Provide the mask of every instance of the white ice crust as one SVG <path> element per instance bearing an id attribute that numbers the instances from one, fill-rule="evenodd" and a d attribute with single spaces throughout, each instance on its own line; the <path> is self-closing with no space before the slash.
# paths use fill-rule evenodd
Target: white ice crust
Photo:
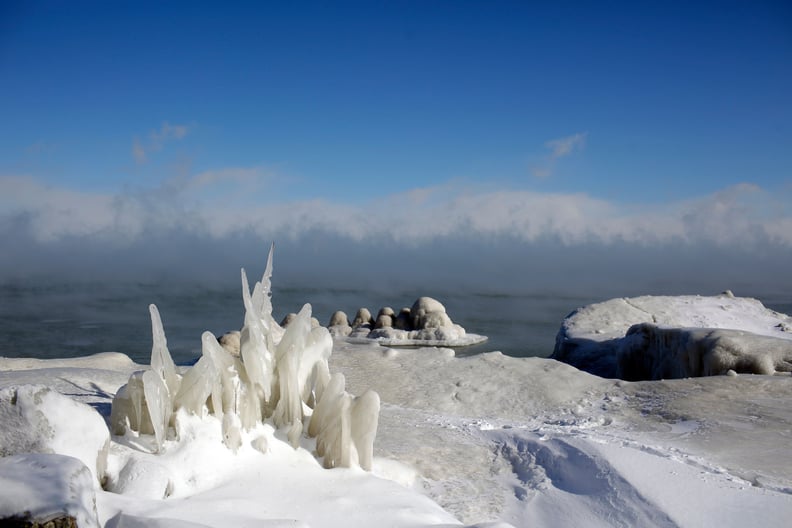
<path id="1" fill-rule="evenodd" d="M 651 296 L 615 299 L 579 308 L 563 321 L 552 357 L 601 376 L 631 380 L 680 378 L 738 373 L 770 374 L 792 372 L 792 317 L 767 309 L 756 299 L 734 297 L 729 292 L 716 296 Z"/>

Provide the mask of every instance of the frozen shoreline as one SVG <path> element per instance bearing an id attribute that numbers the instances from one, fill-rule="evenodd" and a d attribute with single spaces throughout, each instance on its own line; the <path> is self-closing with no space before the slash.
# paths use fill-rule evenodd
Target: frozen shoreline
<path id="1" fill-rule="evenodd" d="M 443 347 L 390 348 L 374 339 L 330 339 L 325 328 L 310 329 L 310 307 L 304 308 L 284 344 L 287 348 L 305 330 L 307 351 L 320 333 L 328 346 L 328 369 L 338 373 L 352 395 L 376 392 L 381 403 L 371 473 L 356 466 L 322 470 L 316 438 L 292 435 L 292 426 L 256 420 L 228 437 L 242 383 L 249 383 L 244 364 L 222 350 L 210 334 L 204 334 L 204 366 L 178 366 L 174 375 L 187 381 L 190 369 L 208 369 L 218 378 L 209 384 L 214 411 L 205 406 L 191 413 L 174 406 L 158 435 L 139 433 L 140 427 L 110 425 L 111 408 L 121 387 L 146 367 L 119 353 L 50 360 L 0 357 L 0 414 L 7 423 L 18 424 L 0 434 L 0 446 L 8 457 L 0 458 L 0 481 L 20 483 L 13 500 L 0 501 L 0 518 L 13 514 L 26 499 L 32 511 L 51 504 L 91 525 L 113 528 L 148 526 L 183 528 L 253 524 L 263 526 L 502 526 L 699 526 L 703 524 L 785 526 L 792 511 L 792 379 L 789 375 L 734 375 L 659 381 L 629 382 L 595 376 L 553 359 L 508 357 L 498 351 L 462 357 Z M 683 324 L 693 314 L 714 327 L 725 318 L 755 330 L 774 326 L 781 315 L 748 302 L 716 298 L 680 298 L 626 300 L 603 316 L 601 305 L 584 307 L 564 321 L 561 333 L 586 345 L 582 351 L 598 355 L 597 343 L 612 343 L 634 322 L 617 307 L 646 316 L 653 302 Z M 151 370 L 141 377 L 145 385 L 162 367 L 167 350 L 156 309 L 152 308 L 154 339 Z M 77 455 L 94 476 L 92 484 L 70 485 L 56 476 L 80 473 L 80 463 L 63 455 Z M 135 406 L 157 401 L 130 399 L 121 415 L 142 416 Z M 284 332 L 264 310 L 259 321 L 272 331 Z M 36 494 L 50 474 L 54 479 L 47 499 Z M 313 414 L 303 401 L 303 423 L 308 427 Z M 261 324 L 248 317 L 242 333 L 250 344 L 249 324 Z M 222 400 L 226 418 L 215 416 Z M 255 302 L 268 303 L 260 290 Z M 28 450 L 55 454 L 30 456 Z"/>
<path id="2" fill-rule="evenodd" d="M 308 452 L 294 451 L 274 434 L 268 455 L 243 449 L 235 460 L 220 442 L 203 446 L 203 456 L 219 458 L 212 481 L 203 482 L 199 497 L 209 505 L 235 497 L 235 516 L 185 509 L 187 497 L 154 501 L 96 490 L 100 525 L 112 526 L 119 510 L 138 517 L 168 517 L 220 527 L 230 519 L 271 519 L 272 512 L 315 526 L 350 526 L 349 511 L 338 504 L 339 492 L 349 501 L 364 501 L 375 517 L 358 516 L 359 526 L 385 518 L 397 525 L 498 521 L 514 525 L 565 526 L 585 521 L 588 526 L 628 525 L 697 526 L 706 521 L 734 527 L 757 522 L 766 526 L 784 526 L 792 511 L 792 446 L 792 382 L 783 376 L 744 376 L 633 383 L 597 378 L 555 361 L 537 358 L 516 359 L 493 353 L 459 359 L 445 349 L 391 349 L 336 343 L 330 365 L 344 374 L 353 393 L 375 388 L 382 396 L 380 427 L 375 444 L 374 476 L 348 470 L 329 470 L 327 483 Z M 0 388 L 34 382 L 48 385 L 102 411 L 131 372 L 142 367 L 115 353 L 73 360 L 39 361 L 0 358 Z M 136 440 L 114 438 L 116 456 L 121 456 Z M 387 480 L 374 486 L 386 495 L 358 493 L 379 477 Z M 405 517 L 402 508 L 407 505 L 420 516 Z M 211 426 L 196 424 L 212 439 Z M 725 503 L 739 505 L 739 511 L 724 507 Z"/>

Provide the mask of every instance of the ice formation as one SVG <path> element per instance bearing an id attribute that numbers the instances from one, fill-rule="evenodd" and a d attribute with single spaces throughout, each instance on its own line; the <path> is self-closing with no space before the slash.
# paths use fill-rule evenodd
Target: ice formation
<path id="1" fill-rule="evenodd" d="M 153 339 L 151 369 L 134 373 L 126 384 L 118 390 L 112 404 L 111 425 L 114 434 L 121 435 L 129 430 L 154 436 L 156 449 L 161 452 L 167 440 L 179 435 L 179 411 L 199 416 L 211 415 L 222 423 L 223 443 L 234 452 L 242 443 L 243 433 L 267 421 L 285 433 L 291 446 L 298 448 L 304 432 L 316 440 L 316 450 L 326 468 L 360 466 L 371 470 L 373 444 L 378 424 L 379 396 L 370 391 L 357 398 L 346 392 L 343 375 L 330 376 L 328 361 L 334 344 L 327 329 L 313 324 L 310 305 L 306 304 L 291 320 L 285 329 L 276 323 L 272 316 L 270 281 L 272 273 L 272 250 L 263 276 L 251 291 L 244 268 L 241 273 L 245 321 L 238 337 L 238 355 L 233 354 L 237 341 L 234 337 L 221 341 L 208 331 L 202 335 L 202 354 L 195 365 L 179 372 L 170 355 L 157 306 L 150 305 Z"/>
<path id="2" fill-rule="evenodd" d="M 641 297 L 629 299 L 614 299 L 580 308 L 566 318 L 557 336 L 555 350 L 551 357 L 604 377 L 634 381 L 683 378 L 738 373 L 769 374 L 792 371 L 792 317 L 766 309 L 758 300 L 735 297 L 730 291 L 718 296 Z"/>
<path id="3" fill-rule="evenodd" d="M 461 326 L 452 322 L 443 304 L 433 298 L 424 296 L 417 299 L 410 308 L 404 307 L 397 315 L 391 307 L 384 307 L 379 310 L 375 319 L 367 308 L 359 308 L 351 326 L 344 311 L 338 311 L 333 314 L 328 325 L 328 329 L 335 338 L 348 338 L 351 342 L 367 343 L 374 342 L 386 346 L 469 346 L 487 341 L 485 336 L 469 333 Z"/>

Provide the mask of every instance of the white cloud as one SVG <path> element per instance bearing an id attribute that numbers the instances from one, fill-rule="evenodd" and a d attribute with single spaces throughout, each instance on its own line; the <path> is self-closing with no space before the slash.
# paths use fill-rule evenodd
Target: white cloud
<path id="1" fill-rule="evenodd" d="M 134 159 L 137 164 L 142 164 L 148 161 L 149 155 L 152 153 L 161 151 L 166 143 L 171 141 L 184 139 L 191 129 L 185 125 L 172 125 L 167 122 L 163 122 L 159 129 L 150 131 L 146 141 L 142 141 L 137 137 L 133 138 L 132 153 Z"/>
<path id="2" fill-rule="evenodd" d="M 583 194 L 544 193 L 513 190 L 478 192 L 447 186 L 411 190 L 401 194 L 375 199 L 361 206 L 318 200 L 262 203 L 250 197 L 244 204 L 237 199 L 251 186 L 267 177 L 267 172 L 256 168 L 236 168 L 199 173 L 185 181 L 181 189 L 161 188 L 135 194 L 108 195 L 47 186 L 29 177 L 0 177 L 0 224 L 23 218 L 36 242 L 45 243 L 68 236 L 99 238 L 119 242 L 135 240 L 150 233 L 176 231 L 195 233 L 218 239 L 251 232 L 265 239 L 296 238 L 314 233 L 325 233 L 352 241 L 376 240 L 405 246 L 430 245 L 442 239 L 482 240 L 504 237 L 527 244 L 551 240 L 569 246 L 593 244 L 603 246 L 626 243 L 639 246 L 711 244 L 747 253 L 760 246 L 792 249 L 792 201 L 744 183 L 701 198 L 658 205 L 612 203 Z M 199 192 L 211 186 L 211 193 Z"/>
<path id="3" fill-rule="evenodd" d="M 531 167 L 531 172 L 533 176 L 542 179 L 547 178 L 552 175 L 557 160 L 571 155 L 573 152 L 582 150 L 585 146 L 587 136 L 588 132 L 583 132 L 545 142 L 544 147 L 550 151 L 539 165 Z"/>
<path id="4" fill-rule="evenodd" d="M 550 155 L 551 159 L 558 159 L 570 155 L 573 151 L 582 149 L 585 145 L 587 133 L 577 133 L 573 135 L 548 141 L 545 143 L 545 147 L 551 151 Z"/>
<path id="5" fill-rule="evenodd" d="M 167 122 L 163 122 L 159 130 L 151 131 L 150 136 L 152 141 L 161 143 L 173 139 L 182 139 L 187 135 L 189 128 L 185 125 L 171 125 Z"/>

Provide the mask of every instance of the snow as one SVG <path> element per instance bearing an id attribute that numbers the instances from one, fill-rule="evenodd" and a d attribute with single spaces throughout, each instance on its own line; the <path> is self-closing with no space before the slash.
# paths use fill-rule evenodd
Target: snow
<path id="1" fill-rule="evenodd" d="M 327 329 L 314 327 L 307 304 L 284 330 L 272 318 L 269 294 L 272 260 L 251 292 L 242 273 L 245 324 L 240 333 L 240 356 L 232 356 L 210 332 L 202 335 L 203 354 L 192 367 L 173 366 L 157 309 L 151 308 L 153 339 L 151 366 L 137 365 L 116 352 L 68 360 L 26 360 L 0 357 L 0 394 L 6 395 L 0 448 L 5 456 L 0 461 L 0 513 L 68 511 L 85 520 L 80 526 L 189 528 L 235 526 L 390 527 L 471 526 L 498 528 L 529 526 L 787 526 L 792 512 L 792 380 L 789 375 L 741 375 L 635 382 L 601 378 L 552 359 L 507 357 L 497 351 L 459 358 L 450 347 L 389 348 L 369 338 L 362 345 L 331 338 Z M 755 334 L 781 332 L 789 318 L 725 295 L 721 298 L 647 298 L 617 301 L 594 325 L 589 319 L 571 317 L 563 324 L 571 332 L 588 324 L 592 343 L 620 339 L 632 324 L 624 314 L 654 313 L 656 325 L 698 317 L 709 327 L 718 328 L 720 310 Z M 111 432 L 104 469 L 90 470 L 94 449 L 68 457 L 76 429 L 81 430 L 85 449 L 107 436 Z"/>
<path id="2" fill-rule="evenodd" d="M 98 485 L 105 477 L 110 436 L 103 419 L 89 406 L 65 396 L 46 386 L 36 385 L 23 385 L 0 389 L 0 423 L 4 424 L 0 432 L 0 456 L 15 455 L 29 453 L 55 453 L 74 457 L 84 464 Z"/>
<path id="3" fill-rule="evenodd" d="M 67 516 L 73 517 L 80 528 L 93 528 L 98 526 L 93 478 L 88 468 L 76 458 L 55 454 L 28 453 L 0 458 L 0 520 L 18 517 L 41 520 L 42 527 L 46 521 Z"/>
<path id="4" fill-rule="evenodd" d="M 131 433 L 113 437 L 108 458 L 108 491 L 95 487 L 99 522 L 105 526 L 135 526 L 134 522 L 168 519 L 200 526 L 254 525 L 271 526 L 430 526 L 499 522 L 519 526 L 617 526 L 638 525 L 699 526 L 703 524 L 785 526 L 792 509 L 792 382 L 784 376 L 736 376 L 632 383 L 598 378 L 551 359 L 511 358 L 496 352 L 463 358 L 438 348 L 389 350 L 336 343 L 330 363 L 348 390 L 360 394 L 374 388 L 382 400 L 371 472 L 355 468 L 322 469 L 313 439 L 303 437 L 297 450 L 291 446 L 285 432 L 265 423 L 240 433 L 241 443 L 235 453 L 224 445 L 222 424 L 210 416 L 181 411 L 176 416 L 180 437 L 167 439 L 158 455 L 153 436 Z M 81 372 L 60 359 L 61 367 L 3 372 L 2 385 L 15 384 L 15 374 L 35 373 L 44 384 Z M 87 392 L 71 396 L 78 401 L 95 400 L 98 396 Z M 0 359 L 0 369 L 15 361 Z M 91 364 L 82 357 L 74 363 Z"/>
<path id="5" fill-rule="evenodd" d="M 583 307 L 572 313 L 563 321 L 552 357 L 601 376 L 631 380 L 677 378 L 735 373 L 770 374 L 792 371 L 792 317 L 767 309 L 756 299 L 734 297 L 728 292 L 717 296 L 650 296 L 615 299 Z"/>

